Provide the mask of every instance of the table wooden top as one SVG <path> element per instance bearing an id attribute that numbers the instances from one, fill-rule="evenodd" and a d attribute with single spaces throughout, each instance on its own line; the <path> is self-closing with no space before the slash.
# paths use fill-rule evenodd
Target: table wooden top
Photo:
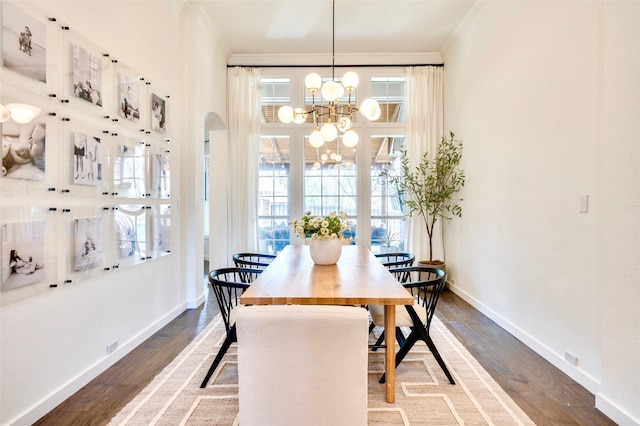
<path id="1" fill-rule="evenodd" d="M 310 257 L 309 246 L 296 246 L 288 245 L 282 251 L 241 296 L 241 304 L 321 304 L 352 305 L 359 304 L 398 305 L 413 304 L 413 299 L 410 294 L 366 247 L 357 245 L 343 246 L 341 256 L 336 265 L 315 265 Z"/>

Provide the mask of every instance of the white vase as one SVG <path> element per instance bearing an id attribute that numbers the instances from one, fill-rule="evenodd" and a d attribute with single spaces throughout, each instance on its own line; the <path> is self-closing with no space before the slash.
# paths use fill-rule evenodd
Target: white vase
<path id="1" fill-rule="evenodd" d="M 337 263 L 341 255 L 342 247 L 342 241 L 339 239 L 329 239 L 325 240 L 319 239 L 312 239 L 310 245 L 310 255 L 315 264 L 320 265 L 332 265 Z"/>

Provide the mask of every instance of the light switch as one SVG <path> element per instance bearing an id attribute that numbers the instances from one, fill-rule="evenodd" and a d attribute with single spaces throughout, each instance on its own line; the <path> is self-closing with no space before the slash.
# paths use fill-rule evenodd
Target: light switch
<path id="1" fill-rule="evenodd" d="M 588 212 L 588 195 L 581 195 L 580 198 L 580 203 L 579 212 L 584 213 Z"/>

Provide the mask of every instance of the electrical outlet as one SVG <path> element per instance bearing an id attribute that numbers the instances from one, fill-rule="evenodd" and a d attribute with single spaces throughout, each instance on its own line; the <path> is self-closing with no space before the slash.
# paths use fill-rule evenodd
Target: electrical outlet
<path id="1" fill-rule="evenodd" d="M 112 353 L 117 349 L 118 345 L 118 341 L 117 340 L 112 343 L 108 345 L 107 346 L 106 348 L 107 354 L 111 354 Z"/>
<path id="2" fill-rule="evenodd" d="M 454 286 L 455 286 L 455 280 L 452 278 L 448 279 L 448 281 L 449 285 Z"/>
<path id="3" fill-rule="evenodd" d="M 578 362 L 578 357 L 568 351 L 565 351 L 565 360 L 571 364 L 573 366 L 577 366 Z"/>

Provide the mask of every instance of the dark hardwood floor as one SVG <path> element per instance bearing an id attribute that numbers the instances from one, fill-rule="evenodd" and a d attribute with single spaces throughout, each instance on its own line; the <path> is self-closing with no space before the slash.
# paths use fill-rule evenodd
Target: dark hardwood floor
<path id="1" fill-rule="evenodd" d="M 452 292 L 445 290 L 439 302 L 437 315 L 497 382 L 531 418 L 538 425 L 616 425 L 594 407 L 595 399 L 592 394 L 542 358 Z M 217 313 L 216 303 L 212 298 L 200 308 L 185 312 L 79 391 L 38 421 L 35 425 L 105 425 L 171 361 L 206 325 Z"/>

